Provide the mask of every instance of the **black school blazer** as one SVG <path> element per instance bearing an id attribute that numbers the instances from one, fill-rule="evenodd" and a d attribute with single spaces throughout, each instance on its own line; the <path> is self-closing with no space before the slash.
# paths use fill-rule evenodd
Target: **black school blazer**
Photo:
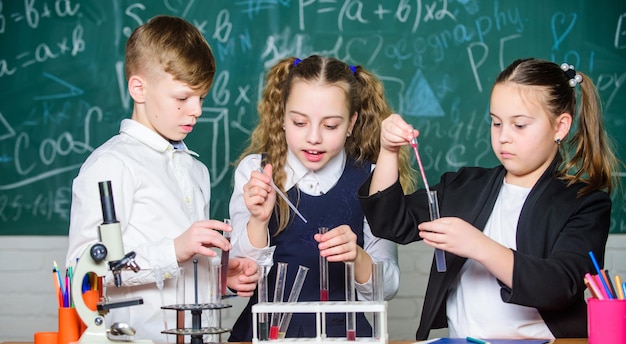
<path id="1" fill-rule="evenodd" d="M 581 183 L 568 186 L 556 177 L 554 172 L 562 159 L 557 155 L 551 165 L 538 181 L 529 194 L 521 212 L 517 229 L 517 250 L 514 250 L 513 288 L 501 284 L 501 297 L 504 302 L 537 308 L 555 338 L 587 337 L 587 314 L 584 296 L 584 273 L 595 271 L 588 252 L 593 251 L 602 266 L 610 224 L 611 201 L 607 192 L 597 191 L 579 198 L 576 193 L 585 185 Z M 440 183 L 431 188 L 438 191 L 441 217 L 454 216 L 463 219 L 482 231 L 491 213 L 504 178 L 505 170 L 501 165 L 494 168 L 462 168 L 456 172 L 443 174 Z M 429 220 L 427 197 L 424 189 L 405 196 L 398 181 L 387 189 L 368 196 L 371 177 L 360 187 L 359 196 L 364 212 L 374 235 L 402 244 L 421 240 L 418 235 L 417 224 Z M 433 261 L 416 339 L 421 340 L 428 338 L 430 329 L 447 327 L 446 309 L 445 302 L 449 290 L 466 259 L 446 252 L 447 272 L 441 273 L 437 272 Z"/>

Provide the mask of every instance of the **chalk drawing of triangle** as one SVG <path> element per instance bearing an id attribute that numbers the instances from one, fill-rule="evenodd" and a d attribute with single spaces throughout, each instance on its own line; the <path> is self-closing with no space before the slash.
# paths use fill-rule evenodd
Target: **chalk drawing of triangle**
<path id="1" fill-rule="evenodd" d="M 10 138 L 15 136 L 15 131 L 12 127 L 6 120 L 3 116 L 1 112 L 0 115 L 0 141 Z"/>
<path id="2" fill-rule="evenodd" d="M 69 83 L 64 80 L 49 73 L 45 72 L 43 74 L 45 77 L 50 79 L 62 86 L 62 92 L 47 95 L 37 96 L 34 97 L 35 100 L 40 100 L 59 99 L 72 97 L 81 95 L 85 92 L 83 90 Z"/>
<path id="3" fill-rule="evenodd" d="M 427 80 L 425 79 L 421 70 L 417 70 L 410 83 L 405 94 L 402 108 L 405 115 L 417 117 L 441 117 L 446 115 L 441 107 L 439 102 Z"/>

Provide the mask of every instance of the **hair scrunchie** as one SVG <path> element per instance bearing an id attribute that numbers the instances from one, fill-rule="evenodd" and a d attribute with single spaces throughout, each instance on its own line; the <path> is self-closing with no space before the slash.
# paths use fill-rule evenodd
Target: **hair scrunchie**
<path id="1" fill-rule="evenodd" d="M 573 66 L 566 63 L 562 63 L 560 67 L 565 73 L 569 79 L 569 84 L 571 87 L 575 87 L 575 86 L 583 81 L 582 76 L 576 72 Z"/>

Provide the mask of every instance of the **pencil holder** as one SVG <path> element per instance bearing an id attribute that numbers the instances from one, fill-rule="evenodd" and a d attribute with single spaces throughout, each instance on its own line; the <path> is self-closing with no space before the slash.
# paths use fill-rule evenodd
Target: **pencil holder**
<path id="1" fill-rule="evenodd" d="M 626 300 L 599 300 L 594 298 L 590 298 L 587 303 L 588 313 L 588 330 L 589 344 L 621 344 L 626 343 Z"/>
<path id="2" fill-rule="evenodd" d="M 34 344 L 57 344 L 58 342 L 58 332 L 38 332 L 34 333 Z"/>
<path id="3" fill-rule="evenodd" d="M 80 326 L 81 320 L 80 320 L 75 308 L 69 307 L 58 307 L 58 344 L 67 344 L 78 341 L 80 337 Z"/>

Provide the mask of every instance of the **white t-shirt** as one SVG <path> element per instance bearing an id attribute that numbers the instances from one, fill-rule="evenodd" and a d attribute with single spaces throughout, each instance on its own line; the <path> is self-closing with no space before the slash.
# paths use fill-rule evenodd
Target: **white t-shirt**
<path id="1" fill-rule="evenodd" d="M 482 265 L 472 259 L 468 259 L 461 270 L 455 286 L 451 291 L 447 300 L 447 314 L 450 337 L 463 337 L 470 336 L 480 338 L 554 338 L 552 334 L 541 317 L 537 309 L 503 302 L 500 295 L 500 287 L 495 277 Z M 508 184 L 504 182 L 484 231 L 485 235 L 508 248 L 516 249 L 516 234 L 518 221 L 523 205 L 531 189 Z"/>

